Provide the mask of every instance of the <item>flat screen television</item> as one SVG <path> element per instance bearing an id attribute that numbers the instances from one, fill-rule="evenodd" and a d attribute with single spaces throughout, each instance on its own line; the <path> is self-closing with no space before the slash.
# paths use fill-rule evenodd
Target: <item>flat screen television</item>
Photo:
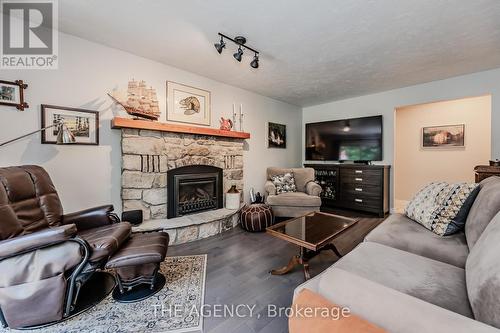
<path id="1" fill-rule="evenodd" d="M 382 160 L 383 135 L 382 116 L 377 116 L 338 120 L 313 123 L 306 124 L 305 150 L 306 160 L 315 161 L 355 161 L 362 162 Z"/>

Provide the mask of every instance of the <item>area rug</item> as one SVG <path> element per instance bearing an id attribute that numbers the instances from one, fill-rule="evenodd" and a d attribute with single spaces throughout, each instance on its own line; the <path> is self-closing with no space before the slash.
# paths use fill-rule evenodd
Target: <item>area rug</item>
<path id="1" fill-rule="evenodd" d="M 161 271 L 166 278 L 166 283 L 163 289 L 153 296 L 143 301 L 129 304 L 115 302 L 110 295 L 95 307 L 82 314 L 62 323 L 32 332 L 77 333 L 83 332 L 88 333 L 104 332 L 108 333 L 117 332 L 152 332 L 156 333 L 187 332 L 201 330 L 203 318 L 200 314 L 204 302 L 206 267 L 206 255 L 168 257 L 161 265 Z"/>

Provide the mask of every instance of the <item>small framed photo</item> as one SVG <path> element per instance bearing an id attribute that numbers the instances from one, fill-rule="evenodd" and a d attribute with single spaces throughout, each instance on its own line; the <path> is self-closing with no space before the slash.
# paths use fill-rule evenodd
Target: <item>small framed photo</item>
<path id="1" fill-rule="evenodd" d="M 268 148 L 279 148 L 286 149 L 286 125 L 269 122 L 268 121 L 267 128 L 267 144 Z"/>
<path id="2" fill-rule="evenodd" d="M 0 80 L 0 105 L 4 105 L 16 107 L 17 109 L 22 111 L 30 106 L 24 101 L 24 90 L 29 86 L 21 80 L 11 81 L 6 81 Z"/>
<path id="3" fill-rule="evenodd" d="M 440 149 L 461 148 L 465 147 L 465 124 L 459 124 L 457 125 L 451 125 L 428 127 L 424 127 L 422 130 L 422 148 L 427 149 Z"/>
<path id="4" fill-rule="evenodd" d="M 73 134 L 76 140 L 74 144 L 87 145 L 99 145 L 99 112 L 97 111 L 42 104 L 41 107 L 41 112 L 42 128 L 56 124 L 62 120 L 67 127 Z M 42 132 L 41 144 L 56 144 L 57 134 L 57 125 Z"/>
<path id="5" fill-rule="evenodd" d="M 172 121 L 192 124 L 209 126 L 211 118 L 210 114 L 211 110 L 211 103 L 210 92 L 205 90 L 181 84 L 175 82 L 167 81 L 167 120 Z"/>

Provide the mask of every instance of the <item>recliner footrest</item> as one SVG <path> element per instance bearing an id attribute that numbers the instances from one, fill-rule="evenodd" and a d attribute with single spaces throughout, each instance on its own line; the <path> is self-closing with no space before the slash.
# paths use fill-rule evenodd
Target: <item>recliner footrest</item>
<path id="1" fill-rule="evenodd" d="M 148 284 L 151 290 L 158 291 L 158 281 L 160 274 L 158 272 L 160 263 L 164 261 L 167 251 L 169 240 L 168 234 L 164 232 L 154 232 L 152 233 L 143 233 L 133 234 L 123 247 L 110 258 L 106 265 L 106 269 L 114 269 L 117 282 L 118 293 L 116 289 L 113 295 L 117 298 L 120 294 L 124 294 L 141 285 Z M 141 300 L 152 295 L 145 295 L 141 292 Z M 128 303 L 139 299 L 127 299 Z M 160 278 L 164 282 L 164 279 Z"/>

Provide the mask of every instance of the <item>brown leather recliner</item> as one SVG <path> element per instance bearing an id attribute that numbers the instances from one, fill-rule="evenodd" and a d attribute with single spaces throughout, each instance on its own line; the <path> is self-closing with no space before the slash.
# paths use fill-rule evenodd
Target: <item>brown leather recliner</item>
<path id="1" fill-rule="evenodd" d="M 120 222 L 111 205 L 98 207 L 71 214 L 64 215 L 61 203 L 52 181 L 44 169 L 38 166 L 0 167 L 0 322 L 5 326 L 16 328 L 39 325 L 59 320 L 70 315 L 75 307 L 80 289 L 93 275 L 98 269 L 102 268 L 110 256 L 119 249 L 131 234 L 131 225 L 127 222 Z"/>

